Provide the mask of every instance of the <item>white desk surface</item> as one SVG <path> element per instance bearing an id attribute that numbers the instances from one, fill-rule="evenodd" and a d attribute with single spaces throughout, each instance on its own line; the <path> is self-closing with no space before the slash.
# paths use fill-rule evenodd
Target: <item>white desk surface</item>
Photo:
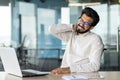
<path id="1" fill-rule="evenodd" d="M 0 72 L 0 80 L 63 80 L 62 77 L 62 76 L 69 75 L 79 75 L 89 77 L 89 80 L 120 80 L 120 72 L 118 71 L 99 71 L 101 72 L 89 73 L 78 73 L 70 74 L 66 74 L 62 75 L 64 74 L 58 75 L 53 75 L 55 76 L 51 75 L 42 76 L 32 77 L 27 77 L 23 78 L 8 74 L 4 72 Z M 98 77 L 99 74 L 101 78 Z"/>

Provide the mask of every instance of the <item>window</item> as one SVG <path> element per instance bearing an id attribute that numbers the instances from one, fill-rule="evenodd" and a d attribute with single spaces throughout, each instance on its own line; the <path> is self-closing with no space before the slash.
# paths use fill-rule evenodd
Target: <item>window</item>
<path id="1" fill-rule="evenodd" d="M 0 37 L 0 44 L 3 45 L 4 43 L 5 46 L 9 46 L 11 43 L 11 10 L 9 6 L 0 6 L 0 34 L 1 32 Z"/>

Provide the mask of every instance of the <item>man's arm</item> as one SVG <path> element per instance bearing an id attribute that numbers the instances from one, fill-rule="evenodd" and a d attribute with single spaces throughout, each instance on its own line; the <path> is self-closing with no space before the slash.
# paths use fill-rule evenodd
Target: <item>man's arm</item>
<path id="1" fill-rule="evenodd" d="M 104 46 L 101 40 L 99 39 L 94 39 L 97 41 L 93 41 L 95 45 L 93 46 L 92 47 L 89 58 L 84 59 L 76 62 L 70 65 L 70 67 L 65 67 L 54 69 L 52 72 L 51 70 L 51 74 L 67 74 L 73 72 L 91 72 L 98 71 L 100 67 L 100 60 L 103 52 Z"/>
<path id="2" fill-rule="evenodd" d="M 91 72 L 98 71 L 100 67 L 100 60 L 103 52 L 104 46 L 101 39 L 94 39 L 96 40 L 92 42 L 95 42 L 92 44 L 94 44 L 91 49 L 89 58 L 79 61 L 76 62 L 70 65 L 70 71 L 73 72 Z"/>
<path id="3" fill-rule="evenodd" d="M 56 25 L 52 25 L 49 29 L 50 33 L 56 37 L 66 42 L 69 40 L 72 30 L 72 25 L 60 24 L 54 24 Z"/>

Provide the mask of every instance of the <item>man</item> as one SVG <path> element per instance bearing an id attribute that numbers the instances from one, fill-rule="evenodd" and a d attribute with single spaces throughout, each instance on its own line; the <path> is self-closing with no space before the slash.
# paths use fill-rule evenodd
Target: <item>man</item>
<path id="1" fill-rule="evenodd" d="M 104 46 L 102 41 L 99 35 L 95 34 L 96 33 L 91 32 L 91 28 L 92 29 L 96 26 L 99 21 L 99 16 L 97 12 L 91 8 L 90 7 L 86 7 L 86 8 L 82 10 L 82 13 L 78 20 L 77 24 L 76 25 L 72 25 L 62 24 L 53 25 L 50 29 L 51 34 L 52 34 L 58 38 L 66 42 L 67 42 L 67 46 L 64 54 L 63 57 L 62 63 L 60 68 L 55 69 L 51 71 L 51 74 L 65 74 L 75 72 L 91 72 L 98 71 L 100 67 L 100 63 L 101 55 L 102 55 Z"/>

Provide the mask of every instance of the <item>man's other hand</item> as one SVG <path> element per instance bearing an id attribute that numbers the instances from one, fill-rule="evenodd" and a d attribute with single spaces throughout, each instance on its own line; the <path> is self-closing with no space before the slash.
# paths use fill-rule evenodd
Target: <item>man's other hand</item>
<path id="1" fill-rule="evenodd" d="M 70 73 L 70 68 L 68 67 L 64 68 L 57 68 L 51 71 L 52 76 L 53 75 L 62 74 L 66 74 Z"/>

